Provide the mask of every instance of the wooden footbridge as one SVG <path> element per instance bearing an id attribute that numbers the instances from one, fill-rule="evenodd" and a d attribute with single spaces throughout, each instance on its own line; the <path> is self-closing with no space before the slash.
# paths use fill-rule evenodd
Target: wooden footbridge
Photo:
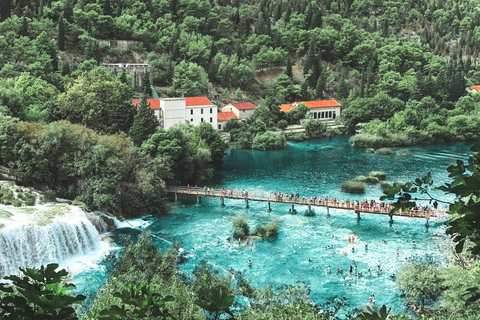
<path id="1" fill-rule="evenodd" d="M 345 210 L 350 210 L 355 212 L 359 221 L 361 218 L 361 213 L 388 215 L 393 206 L 385 203 L 374 203 L 371 201 L 359 201 L 317 198 L 292 197 L 288 195 L 265 193 L 258 194 L 243 190 L 199 188 L 200 187 L 180 186 L 167 186 L 167 192 L 173 194 L 176 202 L 179 194 L 188 195 L 193 195 L 197 197 L 197 203 L 201 203 L 202 197 L 212 197 L 219 198 L 221 202 L 221 206 L 225 206 L 225 199 L 236 199 L 245 201 L 245 207 L 249 209 L 249 202 L 252 201 L 266 202 L 268 206 L 268 210 L 271 211 L 271 203 L 282 203 L 291 205 L 290 213 L 296 213 L 295 205 L 307 206 L 309 212 L 312 212 L 312 207 L 325 207 L 329 216 L 329 208 Z M 431 217 L 440 217 L 445 216 L 442 211 L 429 208 L 425 210 L 410 210 L 407 212 L 397 212 L 392 216 L 390 216 L 390 223 L 393 223 L 393 216 L 401 216 L 417 218 L 423 218 L 427 220 L 426 226 L 428 226 L 428 222 Z"/>

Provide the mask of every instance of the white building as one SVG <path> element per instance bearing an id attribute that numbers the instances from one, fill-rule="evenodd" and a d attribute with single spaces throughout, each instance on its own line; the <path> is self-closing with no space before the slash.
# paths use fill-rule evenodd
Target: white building
<path id="1" fill-rule="evenodd" d="M 205 97 L 186 97 L 184 98 L 171 98 L 147 99 L 147 102 L 154 111 L 160 122 L 161 127 L 166 130 L 177 123 L 183 123 L 187 122 L 196 126 L 203 122 L 211 123 L 212 127 L 217 128 L 217 107 L 213 104 Z M 139 99 L 134 99 L 131 105 L 138 105 L 140 101 Z"/>
<path id="2" fill-rule="evenodd" d="M 335 119 L 339 117 L 341 112 L 341 106 L 336 100 L 330 99 L 332 100 L 323 100 L 311 101 L 295 102 L 292 104 L 285 104 L 280 106 L 280 111 L 287 112 L 293 109 L 299 105 L 303 103 L 307 106 L 311 114 L 313 119 L 316 119 L 322 121 L 327 120 L 331 120 Z"/>

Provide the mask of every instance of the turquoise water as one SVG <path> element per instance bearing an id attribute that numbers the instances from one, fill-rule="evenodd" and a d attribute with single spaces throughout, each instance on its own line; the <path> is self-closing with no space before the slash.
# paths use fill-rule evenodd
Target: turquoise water
<path id="1" fill-rule="evenodd" d="M 358 223 L 353 212 L 330 209 L 329 218 L 324 208 L 314 208 L 315 216 L 304 216 L 307 207 L 296 206 L 298 214 L 292 215 L 288 213 L 290 205 L 272 204 L 272 211 L 268 212 L 266 203 L 251 202 L 248 210 L 242 200 L 225 199 L 225 207 L 220 207 L 220 199 L 202 198 L 202 204 L 197 204 L 195 196 L 181 196 L 179 202 L 173 203 L 168 213 L 160 217 L 144 217 L 133 222 L 143 225 L 146 230 L 168 240 L 181 239 L 184 249 L 195 254 L 188 254 L 188 263 L 183 267 L 186 272 L 191 271 L 199 262 L 198 255 L 227 270 L 231 268 L 242 271 L 254 286 L 292 284 L 299 282 L 308 283 L 311 289 L 310 299 L 320 304 L 324 303 L 327 297 L 335 295 L 349 297 L 352 308 L 364 306 L 371 294 L 375 295 L 377 305 L 385 304 L 393 307 L 393 312 L 400 313 L 405 311 L 399 289 L 391 275 L 397 275 L 408 259 L 427 258 L 442 262 L 444 258 L 441 247 L 443 243 L 443 229 L 432 226 L 427 230 L 423 219 L 397 218 L 391 227 L 388 222 L 388 217 L 364 214 Z M 341 137 L 289 144 L 284 150 L 270 151 L 230 150 L 226 157 L 221 171 L 217 171 L 207 186 L 219 188 L 247 189 L 250 194 L 263 195 L 277 191 L 285 193 L 297 192 L 302 196 L 323 196 L 354 199 L 377 199 L 382 193 L 378 186 L 368 186 L 365 195 L 350 195 L 342 193 L 339 187 L 342 182 L 374 170 L 386 172 L 388 181 L 407 181 L 423 175 L 431 171 L 436 183 L 448 181 L 445 169 L 457 159 L 465 160 L 471 155 L 469 143 L 462 143 L 394 149 L 391 155 L 370 154 L 361 149 L 353 149 L 348 143 L 348 137 Z M 280 221 L 280 229 L 277 241 L 254 241 L 255 245 L 246 246 L 244 241 L 239 247 L 238 241 L 232 241 L 231 246 L 226 239 L 232 234 L 232 220 L 237 215 L 245 215 L 251 230 L 256 226 L 272 220 Z M 358 277 L 348 272 L 349 267 L 355 263 L 364 276 Z M 102 272 L 92 271 L 89 279 L 102 278 Z M 166 249 L 169 244 L 158 241 L 159 248 Z M 348 236 L 355 236 L 355 244 L 347 242 Z M 119 229 L 116 234 L 129 233 L 129 229 Z M 377 271 L 379 260 L 383 273 L 378 276 Z M 339 266 L 343 268 L 343 274 L 337 274 L 336 270 Z M 417 246 L 412 248 L 411 242 L 416 240 Z M 328 265 L 332 267 L 332 273 L 327 272 Z M 252 260 L 252 267 L 248 266 L 247 260 Z M 368 250 L 363 244 L 368 241 Z M 347 275 L 350 279 L 342 282 Z M 372 275 L 367 275 L 370 267 Z M 333 249 L 325 248 L 333 245 Z"/>

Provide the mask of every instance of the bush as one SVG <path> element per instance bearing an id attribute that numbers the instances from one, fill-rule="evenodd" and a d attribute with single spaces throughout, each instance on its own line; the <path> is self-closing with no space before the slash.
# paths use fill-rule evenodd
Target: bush
<path id="1" fill-rule="evenodd" d="M 13 201 L 16 200 L 14 194 L 12 190 L 8 188 L 3 188 L 3 194 L 0 200 L 0 204 L 1 203 L 5 205 L 9 205 L 13 204 Z"/>
<path id="2" fill-rule="evenodd" d="M 233 223 L 233 231 L 234 229 L 233 235 L 234 239 L 243 238 L 241 239 L 248 237 L 249 233 L 249 228 L 246 221 L 246 217 L 244 216 L 238 216 L 234 218 Z"/>
<path id="3" fill-rule="evenodd" d="M 277 127 L 277 128 L 281 130 L 285 130 L 288 125 L 288 122 L 285 120 L 280 120 L 279 122 L 278 120 Z"/>
<path id="4" fill-rule="evenodd" d="M 263 150 L 280 149 L 284 147 L 286 143 L 286 140 L 283 135 L 271 131 L 267 131 L 263 133 L 257 134 L 253 140 L 252 145 L 252 149 Z"/>
<path id="5" fill-rule="evenodd" d="M 51 190 L 46 190 L 48 191 L 43 192 L 42 197 L 42 202 L 56 202 L 56 196 L 55 192 Z"/>
<path id="6" fill-rule="evenodd" d="M 365 188 L 366 184 L 364 182 L 358 181 L 347 181 L 341 185 L 341 191 L 343 192 L 355 194 L 362 194 L 365 192 Z"/>
<path id="7" fill-rule="evenodd" d="M 386 174 L 384 172 L 380 171 L 373 171 L 369 173 L 369 174 L 370 177 L 374 177 L 381 181 L 387 180 L 386 179 Z"/>
<path id="8" fill-rule="evenodd" d="M 394 186 L 390 183 L 385 181 L 381 181 L 380 184 L 380 186 L 382 190 L 386 190 Z"/>
<path id="9" fill-rule="evenodd" d="M 35 205 L 35 201 L 36 199 L 35 195 L 29 193 L 25 193 L 24 196 L 24 205 L 28 206 L 32 206 Z"/>
<path id="10" fill-rule="evenodd" d="M 380 155 L 387 155 L 392 154 L 392 152 L 390 148 L 381 148 L 376 152 Z"/>
<path id="11" fill-rule="evenodd" d="M 252 236 L 258 236 L 263 238 L 266 237 L 276 237 L 278 234 L 279 226 L 279 222 L 277 221 L 272 221 L 265 224 L 267 225 L 258 226 L 252 234 Z"/>

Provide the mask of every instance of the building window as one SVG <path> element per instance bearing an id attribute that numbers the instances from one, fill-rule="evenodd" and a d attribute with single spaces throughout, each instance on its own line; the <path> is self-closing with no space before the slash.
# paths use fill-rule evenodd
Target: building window
<path id="1" fill-rule="evenodd" d="M 213 108 L 210 108 L 210 113 L 213 113 Z"/>
<path id="2" fill-rule="evenodd" d="M 193 122 L 193 119 L 191 119 L 191 122 Z"/>
<path id="3" fill-rule="evenodd" d="M 222 129 L 221 124 L 218 124 L 218 130 L 221 130 Z"/>
<path id="4" fill-rule="evenodd" d="M 332 118 L 332 111 L 329 111 L 329 118 Z"/>
<path id="5" fill-rule="evenodd" d="M 242 113 L 245 113 L 245 110 L 242 110 Z"/>
<path id="6" fill-rule="evenodd" d="M 193 115 L 193 109 L 189 110 L 191 111 L 190 114 Z"/>
<path id="7" fill-rule="evenodd" d="M 323 119 L 325 116 L 325 112 L 321 112 L 321 118 Z"/>
<path id="8" fill-rule="evenodd" d="M 333 119 L 337 118 L 336 117 L 336 111 L 333 111 Z"/>
<path id="9" fill-rule="evenodd" d="M 203 109 L 201 109 L 201 114 L 203 114 Z"/>
<path id="10" fill-rule="evenodd" d="M 317 114 L 315 111 L 313 114 L 313 118 L 316 119 L 317 119 Z"/>
<path id="11" fill-rule="evenodd" d="M 201 120 L 202 124 L 204 121 L 204 119 L 202 117 Z"/>
<path id="12" fill-rule="evenodd" d="M 211 116 L 210 118 L 210 123 L 212 123 L 213 122 L 213 118 Z"/>

